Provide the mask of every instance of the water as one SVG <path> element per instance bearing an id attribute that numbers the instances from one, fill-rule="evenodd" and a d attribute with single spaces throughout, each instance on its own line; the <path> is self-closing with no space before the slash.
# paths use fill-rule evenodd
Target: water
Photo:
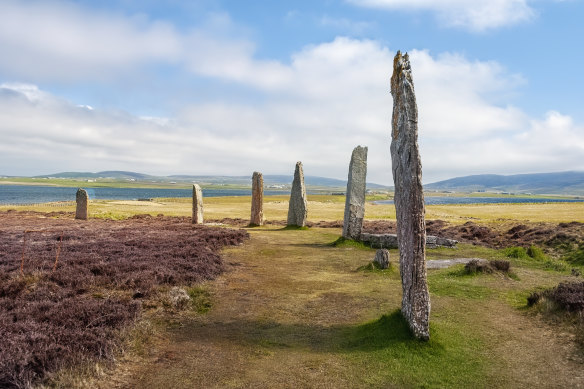
<path id="1" fill-rule="evenodd" d="M 48 202 L 69 201 L 75 201 L 75 197 L 77 188 L 73 187 L 37 186 L 11 185 L 0 185 L 0 204 L 35 204 Z M 151 198 L 165 198 L 192 197 L 192 189 L 163 189 L 141 188 L 85 188 L 91 200 L 103 200 L 107 199 L 118 200 L 133 200 Z M 237 196 L 251 196 L 251 189 L 203 189 L 203 196 L 208 197 Z M 264 195 L 276 195 L 289 194 L 289 192 L 283 191 L 264 191 Z"/>
<path id="2" fill-rule="evenodd" d="M 425 196 L 425 205 L 437 205 L 460 204 L 489 204 L 512 203 L 547 203 L 570 202 L 584 202 L 584 199 L 575 199 L 535 198 L 513 197 L 470 197 L 442 196 Z M 393 204 L 394 200 L 381 200 L 373 202 L 376 204 Z"/>
<path id="3" fill-rule="evenodd" d="M 9 185 L 0 185 L 0 204 L 35 204 L 48 202 L 69 201 L 74 201 L 77 188 L 73 187 L 39 186 Z M 116 200 L 134 200 L 148 198 L 161 198 L 192 197 L 192 189 L 161 189 L 139 188 L 87 188 L 90 199 L 97 200 L 111 199 Z M 471 197 L 437 196 L 433 197 L 427 196 L 425 200 L 427 205 L 442 204 L 482 204 L 505 203 L 539 203 L 562 202 L 583 202 L 584 199 L 555 199 L 511 197 Z M 208 197 L 237 196 L 251 196 L 251 189 L 203 189 L 203 196 Z M 269 191 L 264 191 L 264 195 L 276 195 L 289 194 L 289 191 Z M 393 204 L 393 200 L 382 200 L 374 202 L 378 204 Z"/>

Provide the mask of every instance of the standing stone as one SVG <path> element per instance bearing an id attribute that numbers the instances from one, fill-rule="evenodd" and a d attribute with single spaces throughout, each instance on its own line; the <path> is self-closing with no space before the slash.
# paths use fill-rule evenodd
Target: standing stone
<path id="1" fill-rule="evenodd" d="M 192 224 L 203 224 L 203 197 L 201 187 L 197 184 L 193 184 L 192 197 Z"/>
<path id="2" fill-rule="evenodd" d="M 87 191 L 79 187 L 76 193 L 76 212 L 75 219 L 86 220 L 88 219 L 88 207 L 89 197 Z"/>
<path id="3" fill-rule="evenodd" d="M 425 245 L 426 239 L 424 198 L 422 184 L 422 168 L 417 139 L 418 131 L 417 127 L 418 121 L 417 107 L 408 53 L 402 56 L 399 50 L 394 59 L 393 74 L 391 78 L 391 93 L 393 97 L 392 132 L 391 152 L 392 162 L 392 170 L 395 188 L 394 202 L 396 210 L 398 243 L 400 252 L 400 270 L 402 282 L 402 312 L 414 334 L 417 338 L 428 340 L 430 307 L 425 259 Z"/>
<path id="4" fill-rule="evenodd" d="M 377 263 L 380 269 L 386 269 L 389 267 L 390 261 L 389 251 L 386 249 L 380 249 L 378 250 L 377 250 L 374 258 L 374 262 Z"/>
<path id="5" fill-rule="evenodd" d="M 366 178 L 367 168 L 367 147 L 358 146 L 353 150 L 349 168 L 344 216 L 343 231 L 342 236 L 347 239 L 359 240 L 360 238 L 365 210 Z"/>
<path id="6" fill-rule="evenodd" d="M 250 225 L 257 226 L 261 226 L 264 224 L 263 203 L 263 177 L 262 173 L 254 172 L 252 178 L 252 193 L 251 214 Z"/>
<path id="7" fill-rule="evenodd" d="M 296 226 L 303 227 L 306 225 L 307 213 L 307 203 L 302 164 L 299 160 L 296 165 L 289 204 L 287 223 L 288 226 Z"/>

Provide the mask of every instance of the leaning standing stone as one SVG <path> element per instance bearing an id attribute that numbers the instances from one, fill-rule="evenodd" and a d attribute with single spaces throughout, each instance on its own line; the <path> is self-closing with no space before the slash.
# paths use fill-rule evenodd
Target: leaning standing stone
<path id="1" fill-rule="evenodd" d="M 367 166 L 367 147 L 358 146 L 353 150 L 349 168 L 344 215 L 343 232 L 342 236 L 347 239 L 359 240 L 360 238 L 365 210 L 366 180 Z"/>
<path id="2" fill-rule="evenodd" d="M 386 249 L 381 249 L 377 250 L 375 255 L 374 262 L 377 263 L 380 269 L 387 269 L 389 266 L 390 261 L 389 258 L 389 251 Z"/>
<path id="3" fill-rule="evenodd" d="M 192 199 L 192 224 L 203 224 L 203 197 L 201 187 L 197 184 L 193 184 Z"/>
<path id="4" fill-rule="evenodd" d="M 391 93 L 393 97 L 392 132 L 391 152 L 392 162 L 392 170 L 395 188 L 394 202 L 396 210 L 398 243 L 400 252 L 400 270 L 402 281 L 402 312 L 415 336 L 425 340 L 429 339 L 429 322 L 430 308 L 425 259 L 425 244 L 426 240 L 425 223 L 425 210 L 422 183 L 422 168 L 417 140 L 418 130 L 417 126 L 418 120 L 417 107 L 408 53 L 402 56 L 399 50 L 394 59 L 394 66 L 391 81 Z"/>
<path id="5" fill-rule="evenodd" d="M 307 203 L 302 164 L 299 160 L 296 165 L 289 204 L 287 223 L 288 226 L 298 226 L 302 227 L 306 225 L 307 213 Z"/>
<path id="6" fill-rule="evenodd" d="M 262 173 L 254 172 L 252 178 L 252 193 L 251 214 L 250 225 L 255 226 L 260 226 L 264 224 L 263 203 L 263 177 Z"/>
<path id="7" fill-rule="evenodd" d="M 76 193 L 76 212 L 75 219 L 86 220 L 88 219 L 88 207 L 89 197 L 87 191 L 79 187 Z"/>

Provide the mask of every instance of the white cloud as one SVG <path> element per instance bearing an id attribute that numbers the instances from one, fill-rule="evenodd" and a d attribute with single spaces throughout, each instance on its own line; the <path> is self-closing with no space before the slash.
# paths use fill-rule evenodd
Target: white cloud
<path id="1" fill-rule="evenodd" d="M 154 22 L 142 17 L 133 17 L 85 9 L 68 2 L 22 2 L 6 0 L 0 3 L 0 70 L 15 77 L 31 78 L 35 79 L 78 80 L 88 77 L 107 78 L 113 74 L 128 74 L 135 70 L 135 66 L 150 61 L 159 61 L 170 62 L 177 61 L 182 49 L 180 40 L 172 25 L 161 22 Z"/>
<path id="2" fill-rule="evenodd" d="M 255 170 L 276 174 L 291 173 L 297 159 L 304 161 L 306 174 L 345 178 L 351 150 L 358 144 L 369 146 L 369 176 L 372 182 L 391 183 L 389 150 L 392 103 L 389 88 L 394 53 L 376 41 L 339 37 L 329 42 L 307 46 L 291 55 L 287 62 L 255 58 L 255 45 L 238 31 L 227 15 L 215 14 L 205 25 L 189 31 L 179 31 L 171 25 L 143 18 L 92 12 L 67 2 L 0 2 L 0 72 L 15 79 L 69 81 L 120 78 L 143 67 L 169 64 L 186 68 L 212 86 L 220 84 L 227 95 L 232 89 L 252 91 L 253 99 L 244 93 L 199 103 L 186 103 L 174 117 L 163 118 L 134 115 L 89 107 L 85 101 L 66 101 L 31 84 L 3 83 L 0 87 L 0 174 L 33 174 L 69 170 L 135 170 L 158 174 L 249 174 Z M 505 98 L 524 82 L 520 75 L 510 74 L 496 62 L 471 61 L 454 53 L 435 55 L 421 49 L 410 52 L 419 109 L 421 146 L 425 181 L 476 173 L 508 173 L 584 169 L 584 164 L 577 157 L 583 155 L 584 128 L 561 113 L 550 113 L 544 118 L 530 118 Z M 462 2 L 450 1 L 451 6 L 465 9 Z M 431 2 L 414 1 L 419 8 Z M 503 7 L 497 1 L 492 7 Z"/>
<path id="3" fill-rule="evenodd" d="M 372 22 L 356 21 L 346 18 L 333 17 L 326 15 L 320 17 L 319 24 L 324 27 L 329 27 L 342 30 L 347 32 L 347 33 L 359 35 L 364 33 L 366 31 L 371 29 L 374 25 Z"/>
<path id="4" fill-rule="evenodd" d="M 440 22 L 447 26 L 460 27 L 475 31 L 479 31 L 511 25 L 531 20 L 535 17 L 536 13 L 534 9 L 530 7 L 527 0 L 408 0 L 347 0 L 348 2 L 359 6 L 389 10 L 420 11 L 435 12 Z"/>
<path id="5" fill-rule="evenodd" d="M 136 170 L 158 174 L 216 174 L 245 175 L 257 170 L 270 174 L 291 173 L 296 160 L 304 161 L 306 174 L 345 178 L 351 149 L 359 144 L 369 146 L 369 177 L 372 182 L 391 184 L 389 148 L 392 103 L 389 86 L 393 52 L 374 41 L 338 38 L 333 41 L 307 47 L 293 55 L 288 65 L 275 62 L 276 66 L 285 76 L 268 85 L 258 79 L 251 50 L 241 57 L 248 64 L 237 77 L 230 73 L 220 74 L 227 81 L 243 82 L 263 92 L 263 98 L 252 102 L 219 100 L 185 106 L 174 118 L 138 117 L 129 114 L 84 108 L 82 102 L 67 102 L 32 85 L 4 84 L 0 86 L 0 165 L 3 174 L 19 174 L 17 164 L 49 173 L 60 170 L 102 170 L 113 169 Z M 478 173 L 512 173 L 584 169 L 580 156 L 584 153 L 584 130 L 567 116 L 552 111 L 544 118 L 530 118 L 523 112 L 495 96 L 507 95 L 523 82 L 520 76 L 509 74 L 498 63 L 470 61 L 457 54 L 430 55 L 428 51 L 411 51 L 411 57 L 420 117 L 420 141 L 425 182 L 454 176 Z"/>

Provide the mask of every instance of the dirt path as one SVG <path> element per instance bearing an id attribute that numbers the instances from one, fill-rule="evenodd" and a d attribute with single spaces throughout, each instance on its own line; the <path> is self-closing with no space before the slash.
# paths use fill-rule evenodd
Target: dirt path
<path id="1" fill-rule="evenodd" d="M 156 346 L 150 359 L 123 362 L 114 374 L 98 384 L 104 388 L 224 388 L 271 387 L 275 388 L 404 387 L 418 386 L 414 371 L 403 374 L 409 364 L 420 364 L 419 372 L 424 372 L 424 363 L 395 356 L 395 364 L 377 366 L 371 355 L 391 354 L 390 347 L 403 348 L 403 340 L 374 347 L 372 352 L 365 348 L 347 352 L 343 345 L 346 333 L 362 323 L 369 322 L 397 309 L 402 304 L 398 272 L 383 275 L 356 271 L 358 267 L 368 263 L 374 251 L 351 248 L 335 248 L 327 245 L 339 236 L 335 229 L 315 229 L 307 231 L 250 230 L 251 240 L 242 247 L 226 250 L 224 254 L 231 269 L 210 285 L 215 306 L 206 314 L 178 322 Z M 432 295 L 433 319 L 439 352 L 438 361 L 427 369 L 450 369 L 458 374 L 445 381 L 433 381 L 428 377 L 429 386 L 442 386 L 467 387 L 472 384 L 476 387 L 584 387 L 582 365 L 570 340 L 554 333 L 548 325 L 530 317 L 496 298 L 480 300 Z M 484 381 L 474 383 L 471 372 L 457 371 L 449 342 L 475 354 L 475 365 Z M 433 361 L 435 350 L 425 356 Z M 456 338 L 452 342 L 446 335 Z"/>

